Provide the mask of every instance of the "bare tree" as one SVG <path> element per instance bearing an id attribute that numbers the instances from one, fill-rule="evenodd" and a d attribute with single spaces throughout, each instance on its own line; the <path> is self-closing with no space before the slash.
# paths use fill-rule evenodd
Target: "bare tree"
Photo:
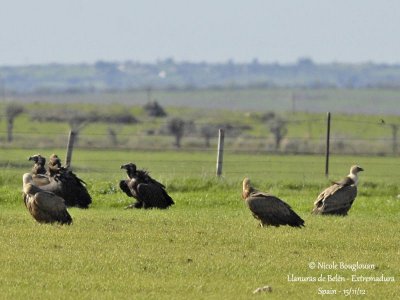
<path id="1" fill-rule="evenodd" d="M 161 105 L 156 101 L 151 101 L 147 103 L 143 106 L 143 107 L 146 112 L 148 116 L 153 117 L 163 117 L 167 116 L 166 112 L 165 111 Z"/>
<path id="2" fill-rule="evenodd" d="M 212 137 L 216 136 L 216 133 L 219 131 L 214 127 L 216 126 L 207 125 L 203 125 L 200 130 L 200 134 L 205 138 L 205 145 L 207 148 L 210 147 L 210 141 Z"/>
<path id="3" fill-rule="evenodd" d="M 73 131 L 77 133 L 83 129 L 90 121 L 90 117 L 87 113 L 83 113 L 79 111 L 71 110 L 67 110 L 63 112 L 63 117 L 68 123 L 70 127 L 71 131 Z"/>
<path id="4" fill-rule="evenodd" d="M 117 138 L 117 134 L 116 130 L 111 127 L 108 127 L 107 132 L 108 130 L 108 136 L 109 140 L 112 145 L 116 146 L 118 142 Z"/>
<path id="5" fill-rule="evenodd" d="M 270 111 L 269 112 L 263 113 L 260 117 L 261 121 L 266 122 L 268 122 L 276 118 L 276 114 L 274 112 Z"/>
<path id="6" fill-rule="evenodd" d="M 273 134 L 275 143 L 275 151 L 278 151 L 280 148 L 281 142 L 286 135 L 288 131 L 287 128 L 287 122 L 284 120 L 278 117 L 269 122 L 269 129 L 272 134 Z"/>
<path id="7" fill-rule="evenodd" d="M 82 111 L 78 110 L 61 108 L 57 108 L 55 109 L 47 109 L 45 114 L 43 114 L 42 110 L 34 110 L 30 111 L 30 116 L 32 120 L 42 122 L 65 122 L 69 123 L 73 127 L 90 122 L 100 122 L 116 124 L 134 124 L 139 121 L 128 111 L 128 108 L 124 108 L 118 112 L 112 112 L 99 109 L 94 110 L 87 112 Z"/>
<path id="8" fill-rule="evenodd" d="M 173 118 L 172 120 L 171 118 L 167 124 L 168 131 L 175 137 L 175 146 L 178 148 L 182 147 L 181 146 L 181 140 L 184 134 L 185 128 L 185 121 L 179 118 Z"/>
<path id="9" fill-rule="evenodd" d="M 9 103 L 5 108 L 5 112 L 7 121 L 7 140 L 10 144 L 13 140 L 13 132 L 14 122 L 15 118 L 19 115 L 24 112 L 24 107 L 18 104 L 13 103 Z"/>

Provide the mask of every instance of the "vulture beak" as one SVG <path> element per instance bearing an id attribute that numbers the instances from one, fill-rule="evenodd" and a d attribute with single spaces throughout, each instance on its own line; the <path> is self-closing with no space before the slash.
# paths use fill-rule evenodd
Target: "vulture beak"
<path id="1" fill-rule="evenodd" d="M 37 155 L 33 155 L 28 158 L 28 161 L 32 161 L 32 160 L 36 162 L 38 162 L 39 158 L 41 158 L 41 155 L 39 154 L 35 154 Z"/>
<path id="2" fill-rule="evenodd" d="M 364 169 L 360 167 L 358 167 L 358 171 L 364 171 Z"/>
<path id="3" fill-rule="evenodd" d="M 129 177 L 130 176 L 129 174 L 133 175 L 136 171 L 136 165 L 135 165 L 132 163 L 127 163 L 129 164 L 121 165 L 120 169 L 125 169 L 128 173 Z"/>
<path id="4" fill-rule="evenodd" d="M 127 169 L 131 167 L 135 169 L 136 169 L 136 165 L 132 163 L 126 163 L 128 164 L 121 165 L 121 167 L 119 168 L 123 169 Z"/>

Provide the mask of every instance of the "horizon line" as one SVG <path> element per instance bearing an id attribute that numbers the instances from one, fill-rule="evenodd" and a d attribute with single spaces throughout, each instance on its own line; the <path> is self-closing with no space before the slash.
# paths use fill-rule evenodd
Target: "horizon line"
<path id="1" fill-rule="evenodd" d="M 179 64 L 203 64 L 216 65 L 223 64 L 249 65 L 253 64 L 266 65 L 278 65 L 285 66 L 298 65 L 303 63 L 313 65 L 371 65 L 399 66 L 400 62 L 380 62 L 372 60 L 362 61 L 359 62 L 353 61 L 354 62 L 334 60 L 330 62 L 321 62 L 313 60 L 311 57 L 302 56 L 291 62 L 269 61 L 263 61 L 257 58 L 254 58 L 248 61 L 237 60 L 230 58 L 221 61 L 205 60 L 186 60 L 188 59 L 179 60 L 172 57 L 158 58 L 152 61 L 129 59 L 97 59 L 93 61 L 67 62 L 36 62 L 32 63 L 28 62 L 22 63 L 0 64 L 0 68 L 27 67 L 61 65 L 65 66 L 70 65 L 94 65 L 98 63 L 104 63 L 123 64 L 130 63 L 146 65 L 146 64 L 155 65 L 168 62 Z"/>

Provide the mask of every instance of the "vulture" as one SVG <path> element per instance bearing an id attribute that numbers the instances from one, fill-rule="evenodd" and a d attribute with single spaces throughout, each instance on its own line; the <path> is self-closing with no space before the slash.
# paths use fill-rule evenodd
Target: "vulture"
<path id="1" fill-rule="evenodd" d="M 34 164 L 31 170 L 32 178 L 33 183 L 38 186 L 46 185 L 50 183 L 50 180 L 46 173 L 45 165 L 46 159 L 39 154 L 37 154 L 28 158 L 29 161 L 34 161 Z"/>
<path id="2" fill-rule="evenodd" d="M 48 166 L 48 172 L 49 176 L 53 177 L 57 174 L 58 174 L 61 168 L 61 161 L 59 157 L 55 154 L 52 154 L 49 159 Z"/>
<path id="3" fill-rule="evenodd" d="M 156 208 L 165 209 L 174 204 L 173 200 L 168 194 L 165 189 L 165 186 L 151 177 L 147 171 L 141 170 L 137 170 L 136 165 L 132 163 L 127 164 L 123 165 L 119 168 L 126 170 L 128 177 L 126 180 L 121 180 L 119 185 L 120 185 L 121 190 L 125 192 L 129 197 L 133 197 L 138 201 L 126 207 L 127 208 Z"/>
<path id="4" fill-rule="evenodd" d="M 270 194 L 259 191 L 252 187 L 248 178 L 243 179 L 243 186 L 242 197 L 247 204 L 254 217 L 260 221 L 260 227 L 269 226 L 274 226 L 278 227 L 281 225 L 288 225 L 294 227 L 300 227 L 304 226 L 304 222 L 292 209 L 289 205 L 280 199 Z"/>
<path id="5" fill-rule="evenodd" d="M 35 185 L 40 186 L 41 189 L 55 194 L 63 198 L 66 206 L 75 206 L 81 208 L 88 208 L 92 201 L 91 197 L 86 189 L 85 182 L 79 178 L 70 170 L 61 166 L 61 162 L 57 155 L 53 154 L 50 158 L 48 165 L 48 170 L 44 176 L 41 173 L 40 184 L 35 173 L 33 181 Z"/>
<path id="6" fill-rule="evenodd" d="M 357 165 L 353 165 L 350 169 L 350 173 L 340 181 L 336 182 L 332 182 L 333 184 L 321 192 L 314 203 L 313 214 L 330 215 L 335 215 L 346 216 L 352 205 L 357 195 L 358 173 L 364 169 Z"/>
<path id="7" fill-rule="evenodd" d="M 28 158 L 29 161 L 34 161 L 35 164 L 34 165 L 31 172 L 36 175 L 39 174 L 46 174 L 46 169 L 45 167 L 46 159 L 39 154 L 37 154 Z"/>
<path id="8" fill-rule="evenodd" d="M 33 179 L 31 173 L 25 173 L 23 176 L 23 190 L 24 202 L 30 213 L 37 222 L 42 223 L 55 223 L 66 224 L 70 225 L 72 223 L 72 219 L 66 208 L 64 201 L 64 199 L 58 196 L 51 192 L 42 190 L 41 188 L 33 184 Z"/>

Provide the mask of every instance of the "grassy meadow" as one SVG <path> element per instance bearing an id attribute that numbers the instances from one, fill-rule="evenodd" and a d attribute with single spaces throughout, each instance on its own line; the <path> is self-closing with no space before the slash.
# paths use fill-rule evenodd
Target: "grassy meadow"
<path id="1" fill-rule="evenodd" d="M 332 290 L 338 294 L 327 298 L 346 298 L 345 293 L 354 290 L 363 291 L 362 299 L 395 299 L 400 292 L 400 247 L 398 235 L 400 210 L 399 161 L 397 157 L 337 156 L 331 158 L 329 179 L 324 176 L 324 160 L 323 156 L 247 154 L 227 152 L 224 157 L 223 177 L 215 178 L 216 153 L 212 151 L 162 151 L 92 150 L 76 149 L 73 155 L 73 169 L 86 183 L 94 202 L 88 210 L 68 209 L 75 222 L 70 226 L 44 225 L 36 223 L 23 205 L 21 195 L 21 177 L 32 168 L 26 157 L 38 152 L 45 156 L 55 152 L 63 157 L 64 149 L 16 149 L 0 149 L 0 227 L 0 298 L 5 299 L 248 299 L 258 298 L 279 299 L 319 299 L 323 291 Z M 306 228 L 260 228 L 240 197 L 243 176 L 249 176 L 257 188 L 273 193 L 287 202 L 305 220 Z M 165 184 L 176 204 L 168 210 L 123 210 L 132 201 L 118 189 L 118 181 L 126 176 L 119 166 L 131 160 Z M 365 170 L 360 176 L 359 195 L 347 217 L 317 217 L 310 214 L 315 197 L 332 180 L 347 175 L 350 164 L 360 164 Z M 342 263 L 348 264 L 371 264 L 375 268 L 358 270 L 322 268 L 322 264 Z M 386 277 L 394 277 L 395 282 L 368 282 L 352 281 L 352 275 L 381 277 L 382 273 Z M 326 281 L 291 281 L 292 276 L 321 278 Z M 273 291 L 253 295 L 254 289 L 268 285 Z M 346 281 L 338 281 L 341 276 Z"/>
<path id="2" fill-rule="evenodd" d="M 356 90 L 290 90 L 280 89 L 217 90 L 198 91 L 142 91 L 119 93 L 72 95 L 26 95 L 13 100 L 25 102 L 26 111 L 15 119 L 13 143 L 6 143 L 6 117 L 0 118 L 0 299 L 320 299 L 324 292 L 337 293 L 323 298 L 393 299 L 400 294 L 400 261 L 399 222 L 400 218 L 399 159 L 392 151 L 393 143 L 391 125 L 399 124 L 398 91 L 374 89 Z M 55 152 L 64 160 L 69 128 L 67 123 L 32 121 L 29 111 L 57 108 L 102 113 L 131 112 L 140 122 L 135 124 L 90 123 L 81 130 L 72 159 L 72 168 L 86 184 L 94 202 L 88 210 L 68 209 L 74 220 L 72 226 L 40 225 L 30 216 L 22 201 L 22 174 L 31 170 L 27 157 L 39 153 L 46 157 Z M 273 194 L 286 201 L 305 221 L 305 228 L 260 228 L 241 199 L 241 182 L 246 175 L 256 187 Z M 118 182 L 126 176 L 119 166 L 130 161 L 149 171 L 153 177 L 165 184 L 176 204 L 168 210 L 123 210 L 132 200 L 119 190 Z M 347 217 L 317 217 L 310 214 L 315 198 L 331 181 L 343 177 L 356 162 L 366 170 L 361 173 L 358 196 Z M 203 125 L 223 123 L 245 128 L 237 135 L 226 135 L 222 178 L 215 177 L 217 132 L 211 140 L 211 147 L 206 147 L 199 130 Z M 181 150 L 173 146 L 173 136 L 158 131 L 173 117 L 181 117 L 194 122 L 197 128 L 183 137 Z M 287 121 L 287 133 L 279 151 L 274 151 L 272 135 L 261 115 L 273 111 Z M 142 106 L 150 96 L 166 107 L 168 119 L 156 119 L 145 116 Z M 326 113 L 332 110 L 330 171 L 327 179 L 324 174 L 326 162 L 321 154 L 325 152 Z M 374 282 L 352 281 L 353 276 L 394 277 L 395 282 Z M 373 269 L 328 268 L 339 263 L 375 265 Z M 253 291 L 262 286 L 270 286 L 272 291 L 253 295 Z M 116 132 L 115 141 L 109 137 L 110 128 Z M 316 281 L 292 281 L 297 277 Z M 5 101 L 0 108 L 4 111 Z"/>

